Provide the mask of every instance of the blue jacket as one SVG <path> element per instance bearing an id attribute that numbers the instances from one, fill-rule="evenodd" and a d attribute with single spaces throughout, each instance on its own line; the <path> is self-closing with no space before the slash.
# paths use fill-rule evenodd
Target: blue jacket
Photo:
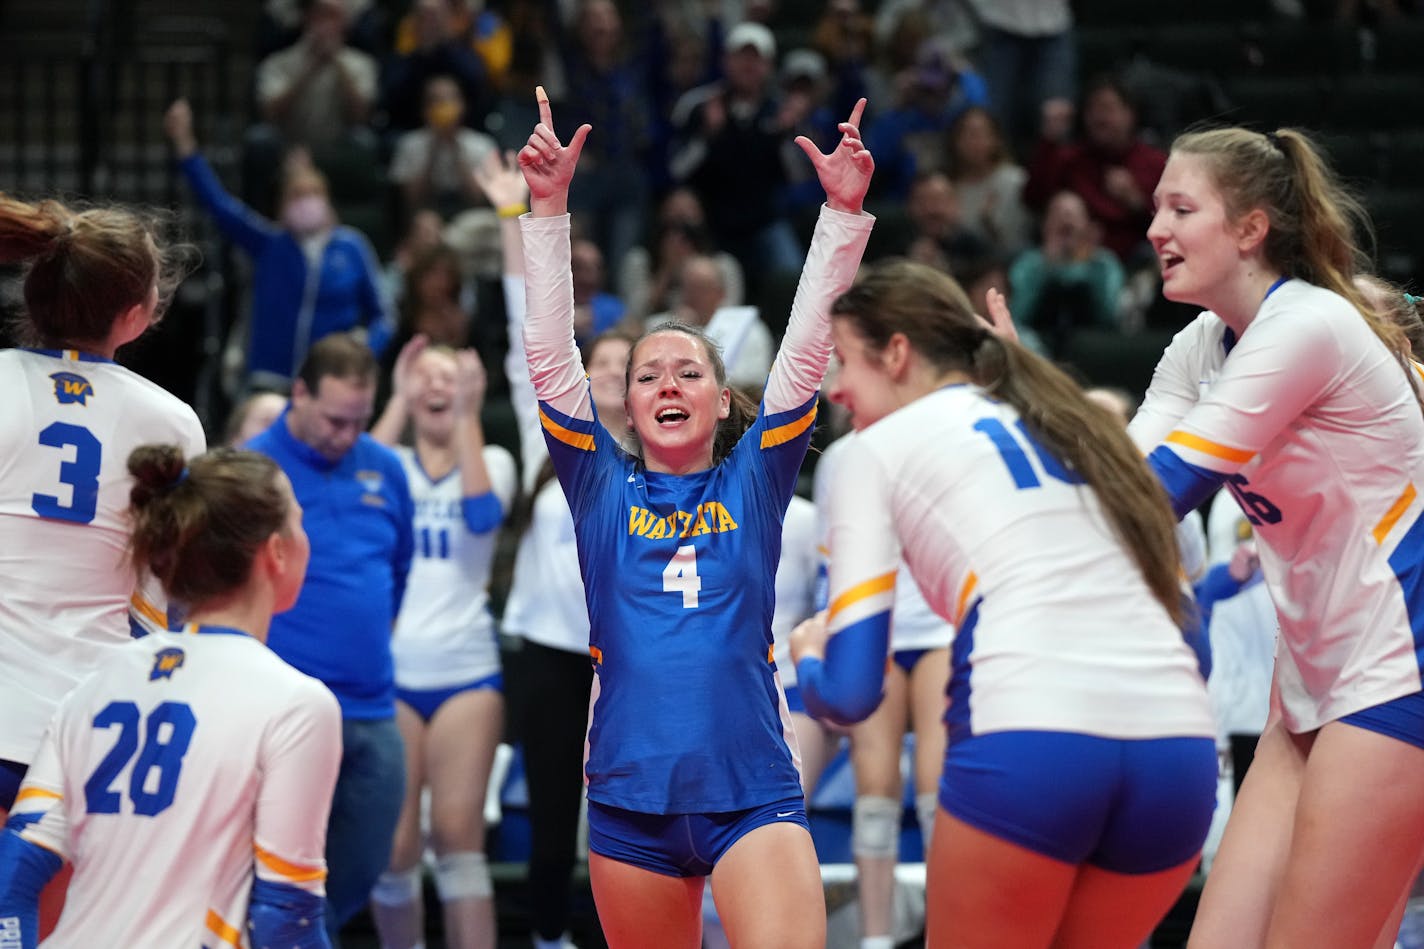
<path id="1" fill-rule="evenodd" d="M 334 465 L 291 434 L 285 411 L 270 428 L 244 446 L 272 457 L 287 475 L 303 511 L 303 524 L 312 547 L 303 590 L 295 606 L 273 618 L 267 645 L 293 667 L 320 680 L 336 695 L 346 719 L 379 719 L 394 716 L 394 677 L 390 639 L 403 597 L 413 553 L 413 504 L 404 470 L 396 453 L 363 433 L 349 452 Z"/>
<path id="2" fill-rule="evenodd" d="M 379 355 L 394 333 L 394 316 L 380 286 L 381 265 L 365 236 L 352 228 L 336 227 L 323 251 L 319 269 L 313 275 L 301 245 L 289 231 L 259 214 L 226 191 L 206 160 L 196 152 L 179 164 L 198 201 L 212 217 L 221 234 L 248 252 L 254 265 L 248 368 L 249 377 L 256 383 L 282 389 L 295 376 L 312 342 L 331 333 L 366 325 L 371 348 Z"/>

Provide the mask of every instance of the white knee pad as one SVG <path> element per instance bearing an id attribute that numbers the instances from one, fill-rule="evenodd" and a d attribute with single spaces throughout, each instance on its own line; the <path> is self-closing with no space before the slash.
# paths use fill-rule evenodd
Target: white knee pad
<path id="1" fill-rule="evenodd" d="M 901 821 L 901 806 L 897 800 L 878 796 L 858 796 L 853 806 L 852 851 L 856 857 L 893 859 L 897 856 Z"/>
<path id="2" fill-rule="evenodd" d="M 916 814 L 919 823 L 925 860 L 928 861 L 930 852 L 932 834 L 938 807 L 937 792 L 932 791 L 917 794 L 915 801 Z"/>
<path id="3" fill-rule="evenodd" d="M 381 874 L 371 892 L 371 900 L 381 906 L 400 906 L 419 901 L 421 894 L 422 868 L 419 863 L 407 871 L 388 871 Z"/>
<path id="4" fill-rule="evenodd" d="M 485 853 L 476 852 L 458 852 L 439 856 L 436 862 L 435 877 L 437 890 L 442 901 L 447 902 L 472 897 L 487 898 L 493 896 L 493 887 Z"/>

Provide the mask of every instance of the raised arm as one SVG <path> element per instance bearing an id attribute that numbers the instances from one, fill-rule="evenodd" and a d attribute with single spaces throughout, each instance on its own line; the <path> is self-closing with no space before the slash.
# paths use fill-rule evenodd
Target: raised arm
<path id="1" fill-rule="evenodd" d="M 568 189 L 590 126 L 582 125 L 564 147 L 552 129 L 552 116 L 547 96 L 540 86 L 536 92 L 541 120 L 517 158 L 530 191 L 530 214 L 521 219 L 526 271 L 526 317 L 523 335 L 531 381 L 538 399 L 573 419 L 592 421 L 595 415 L 574 336 L 573 321 L 574 309 L 571 268 L 570 225 L 567 208 Z"/>
<path id="2" fill-rule="evenodd" d="M 484 450 L 486 443 L 481 417 L 487 381 L 486 371 L 475 349 L 467 349 L 456 353 L 457 367 L 455 404 L 455 436 L 458 452 L 462 492 L 462 513 L 467 529 L 476 534 L 487 533 L 499 527 L 505 516 L 504 506 L 494 489 L 492 478 L 486 463 Z"/>
<path id="3" fill-rule="evenodd" d="M 503 287 L 506 312 L 508 345 L 505 361 L 505 372 L 510 388 L 510 399 L 519 431 L 522 486 L 530 491 L 547 454 L 539 421 L 537 400 L 530 378 L 523 337 L 526 300 L 524 250 L 519 218 L 528 211 L 529 189 L 513 152 L 500 153 L 495 150 L 474 171 L 472 176 L 475 183 L 498 214 L 503 265 Z"/>
<path id="4" fill-rule="evenodd" d="M 254 881 L 247 930 L 254 946 L 284 945 L 304 949 L 327 949 L 329 945 L 324 928 L 326 867 L 324 849 L 325 830 L 341 755 L 341 724 L 339 708 L 329 692 L 313 683 L 306 694 L 270 726 L 261 751 L 260 786 L 253 814 Z"/>
<path id="5" fill-rule="evenodd" d="M 258 255 L 266 243 L 281 232 L 277 225 L 256 212 L 226 190 L 199 150 L 194 132 L 192 111 L 186 100 L 180 98 L 173 103 L 165 113 L 163 122 L 165 133 L 172 144 L 180 169 L 187 180 L 197 200 L 212 217 L 216 226 L 228 239 L 240 245 L 251 255 Z"/>
<path id="6" fill-rule="evenodd" d="M 831 353 L 829 311 L 836 298 L 849 288 L 858 269 L 874 218 L 862 212 L 875 161 L 862 142 L 858 125 L 867 100 L 860 99 L 847 122 L 840 123 L 841 141 L 827 154 L 823 154 L 808 137 L 800 136 L 795 141 L 811 160 L 827 196 L 798 285 L 782 346 L 767 383 L 765 398 L 766 412 L 773 414 L 802 406 L 819 391 Z"/>
<path id="7" fill-rule="evenodd" d="M 413 368 L 419 357 L 429 345 L 428 337 L 423 334 L 417 334 L 404 345 L 397 357 L 392 374 L 392 392 L 381 415 L 370 430 L 371 437 L 388 446 L 394 446 L 398 444 L 409 420 L 411 402 L 416 398 L 415 388 L 416 382 Z"/>

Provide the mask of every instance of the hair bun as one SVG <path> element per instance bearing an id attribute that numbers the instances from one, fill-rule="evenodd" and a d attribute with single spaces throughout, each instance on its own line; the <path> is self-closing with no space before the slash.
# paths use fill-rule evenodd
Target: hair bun
<path id="1" fill-rule="evenodd" d="M 177 445 L 145 445 L 138 448 L 130 455 L 127 466 L 135 481 L 129 500 L 134 507 L 141 508 L 157 498 L 167 494 L 188 478 L 188 471 L 182 450 Z"/>

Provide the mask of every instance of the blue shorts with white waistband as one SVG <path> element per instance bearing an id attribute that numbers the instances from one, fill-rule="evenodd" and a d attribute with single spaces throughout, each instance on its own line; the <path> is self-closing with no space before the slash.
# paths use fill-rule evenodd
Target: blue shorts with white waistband
<path id="1" fill-rule="evenodd" d="M 698 814 L 651 814 L 629 811 L 589 801 L 588 806 L 589 850 L 602 856 L 667 876 L 692 877 L 710 875 L 717 862 L 742 837 L 759 827 L 778 822 L 794 823 L 809 830 L 802 797 L 798 797 L 740 811 Z"/>
<path id="2" fill-rule="evenodd" d="M 941 782 L 938 802 L 953 816 L 987 833 L 1067 864 L 1088 864 L 1122 874 L 1148 874 L 1177 866 L 1199 855 L 1211 822 L 1217 793 L 1218 757 L 1213 737 L 1116 739 L 1073 733 L 1041 731 L 1007 731 L 977 735 L 950 743 Z"/>

